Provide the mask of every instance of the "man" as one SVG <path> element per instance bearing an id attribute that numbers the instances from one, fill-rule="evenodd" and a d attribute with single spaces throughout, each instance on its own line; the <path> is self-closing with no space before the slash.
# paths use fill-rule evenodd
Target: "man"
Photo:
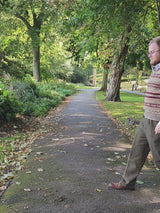
<path id="1" fill-rule="evenodd" d="M 141 121 L 136 131 L 135 139 L 134 140 L 125 171 L 120 182 L 116 183 L 110 183 L 108 188 L 113 188 L 119 190 L 123 190 L 125 189 L 134 191 L 137 177 L 141 170 L 145 162 L 148 155 L 149 151 L 151 151 L 153 158 L 154 164 L 155 162 L 156 167 L 160 168 L 160 36 L 150 41 L 149 46 L 149 50 L 148 57 L 150 58 L 150 62 L 152 69 L 152 73 L 149 80 L 144 102 L 144 116 Z"/>

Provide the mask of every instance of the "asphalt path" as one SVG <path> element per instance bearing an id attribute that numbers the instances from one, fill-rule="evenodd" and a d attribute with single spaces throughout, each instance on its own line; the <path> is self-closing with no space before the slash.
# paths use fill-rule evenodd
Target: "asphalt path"
<path id="1" fill-rule="evenodd" d="M 12 213 L 16 212 L 21 213 L 155 213 L 160 212 L 160 172 L 155 169 L 152 164 L 146 163 L 139 177 L 135 191 L 119 191 L 108 189 L 108 184 L 113 181 L 119 181 L 120 177 L 124 170 L 131 144 L 127 137 L 123 135 L 106 113 L 99 105 L 95 95 L 96 89 L 86 89 L 69 98 L 69 101 L 63 105 L 62 109 L 46 117 L 46 129 L 40 137 L 36 139 L 32 146 L 32 151 L 24 165 L 24 169 L 18 172 L 15 176 L 11 184 L 1 199 L 0 208 L 0 213 Z"/>

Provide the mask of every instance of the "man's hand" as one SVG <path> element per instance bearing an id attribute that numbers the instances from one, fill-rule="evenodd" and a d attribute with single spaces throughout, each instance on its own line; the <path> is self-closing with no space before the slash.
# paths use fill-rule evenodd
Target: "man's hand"
<path id="1" fill-rule="evenodd" d="M 155 134 L 159 134 L 160 132 L 160 123 L 159 121 L 155 128 Z"/>

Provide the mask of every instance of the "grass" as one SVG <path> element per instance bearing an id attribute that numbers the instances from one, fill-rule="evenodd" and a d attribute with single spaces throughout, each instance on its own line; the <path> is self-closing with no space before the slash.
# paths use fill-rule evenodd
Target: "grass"
<path id="1" fill-rule="evenodd" d="M 78 84 L 74 84 L 74 87 L 77 89 L 92 89 L 94 87 L 90 86 L 87 86 L 82 83 L 76 83 Z"/>
<path id="2" fill-rule="evenodd" d="M 132 88 L 132 84 L 134 83 L 135 85 L 135 75 L 130 75 L 130 80 L 128 80 L 128 77 L 123 77 L 122 76 L 121 89 L 131 90 Z M 146 79 L 141 78 L 138 83 L 138 91 L 143 92 L 145 92 L 147 83 L 146 82 L 147 79 L 145 78 Z M 97 87 L 100 87 L 101 89 L 103 78 L 103 74 L 101 73 L 97 73 Z M 91 79 L 93 78 L 91 75 Z M 108 84 L 109 86 L 109 83 Z"/>
<path id="3" fill-rule="evenodd" d="M 105 101 L 105 93 L 100 91 L 98 91 L 97 94 L 97 98 L 101 103 L 103 106 L 107 111 L 115 120 L 118 125 L 120 125 L 124 132 L 132 138 L 134 136 L 137 125 L 128 125 L 127 122 L 128 118 L 130 118 L 138 124 L 141 119 L 143 116 L 144 111 L 143 110 L 144 96 L 139 95 L 125 92 L 120 92 L 121 102 L 113 102 Z"/>

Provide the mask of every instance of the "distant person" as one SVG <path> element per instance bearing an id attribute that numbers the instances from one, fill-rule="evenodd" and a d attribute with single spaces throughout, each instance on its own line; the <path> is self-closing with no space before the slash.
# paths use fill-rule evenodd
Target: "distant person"
<path id="1" fill-rule="evenodd" d="M 132 92 L 134 89 L 134 84 L 132 84 Z"/>
<path id="2" fill-rule="evenodd" d="M 153 158 L 154 164 L 155 162 L 156 167 L 160 168 L 160 36 L 150 41 L 149 46 L 149 50 L 148 57 L 150 58 L 150 62 L 152 69 L 145 96 L 144 105 L 144 116 L 141 121 L 136 131 L 135 137 L 128 160 L 126 168 L 120 182 L 116 183 L 110 183 L 109 188 L 120 190 L 134 190 L 137 178 L 145 162 L 150 151 L 151 151 Z"/>

